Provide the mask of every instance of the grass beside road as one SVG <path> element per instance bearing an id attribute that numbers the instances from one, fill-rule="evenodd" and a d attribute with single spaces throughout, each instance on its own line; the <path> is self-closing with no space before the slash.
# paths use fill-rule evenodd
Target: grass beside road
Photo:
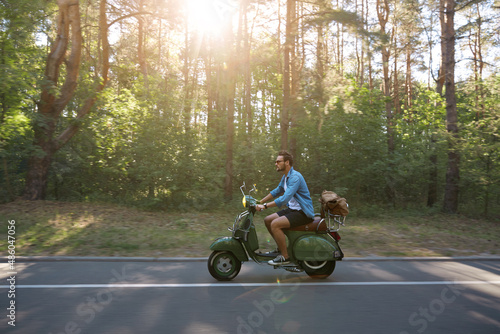
<path id="1" fill-rule="evenodd" d="M 0 255 L 7 256 L 7 226 L 9 221 L 15 221 L 16 256 L 93 256 L 204 257 L 210 254 L 209 246 L 216 237 L 231 235 L 227 228 L 232 225 L 235 217 L 242 209 L 236 208 L 226 211 L 194 213 L 151 212 L 107 204 L 58 202 L 51 201 L 18 201 L 0 205 Z M 400 213 L 371 218 L 363 218 L 352 215 L 347 217 L 346 226 L 341 229 L 341 245 L 346 257 L 371 256 L 452 256 L 498 255 L 500 243 L 500 221 L 473 219 L 458 215 L 404 215 Z M 276 247 L 263 224 L 264 214 L 258 213 L 255 218 L 261 249 L 268 250 Z"/>

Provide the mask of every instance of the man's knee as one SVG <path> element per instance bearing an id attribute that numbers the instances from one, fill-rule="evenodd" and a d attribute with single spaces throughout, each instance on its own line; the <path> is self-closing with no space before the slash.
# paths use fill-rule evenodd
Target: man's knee
<path id="1" fill-rule="evenodd" d="M 270 227 L 273 221 L 276 217 L 275 218 L 275 214 L 271 214 L 273 215 L 270 215 L 264 218 L 264 223 L 265 221 L 266 226 Z"/>
<path id="2" fill-rule="evenodd" d="M 287 218 L 285 217 L 278 217 L 278 218 L 273 220 L 270 224 L 270 229 L 273 231 L 283 230 L 289 228 L 290 228 L 290 224 Z"/>
<path id="3" fill-rule="evenodd" d="M 284 228 L 281 224 L 275 221 L 273 221 L 272 223 L 271 221 L 270 227 L 272 231 L 276 231 L 281 230 Z"/>

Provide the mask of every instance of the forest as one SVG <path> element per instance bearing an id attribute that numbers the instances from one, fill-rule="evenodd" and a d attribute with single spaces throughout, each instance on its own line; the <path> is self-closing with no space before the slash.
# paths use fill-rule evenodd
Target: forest
<path id="1" fill-rule="evenodd" d="M 500 217 L 500 70 L 500 4 L 491 0 L 89 0 L 0 0 L 0 204 L 19 199 L 117 203 L 152 210 L 209 210 L 240 201 L 240 184 L 256 184 L 261 198 L 280 181 L 273 164 L 279 149 L 289 150 L 295 157 L 294 167 L 304 175 L 314 200 L 325 189 L 334 191 L 347 199 L 353 212 L 368 214 L 390 210 L 425 210 L 491 217 Z"/>

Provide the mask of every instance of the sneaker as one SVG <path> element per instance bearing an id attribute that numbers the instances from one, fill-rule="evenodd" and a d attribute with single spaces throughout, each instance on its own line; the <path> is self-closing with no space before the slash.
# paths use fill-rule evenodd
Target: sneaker
<path id="1" fill-rule="evenodd" d="M 282 265 L 289 264 L 290 262 L 289 260 L 285 259 L 283 255 L 279 255 L 273 260 L 268 261 L 268 264 L 271 265 Z"/>

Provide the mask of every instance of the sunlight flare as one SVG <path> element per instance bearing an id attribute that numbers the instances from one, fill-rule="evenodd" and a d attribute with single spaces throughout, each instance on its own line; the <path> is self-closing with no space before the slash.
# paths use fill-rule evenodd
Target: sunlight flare
<path id="1" fill-rule="evenodd" d="M 195 30 L 203 33 L 214 34 L 220 34 L 229 22 L 234 16 L 238 9 L 239 4 L 238 0 L 187 0 L 186 3 L 190 26 Z"/>

